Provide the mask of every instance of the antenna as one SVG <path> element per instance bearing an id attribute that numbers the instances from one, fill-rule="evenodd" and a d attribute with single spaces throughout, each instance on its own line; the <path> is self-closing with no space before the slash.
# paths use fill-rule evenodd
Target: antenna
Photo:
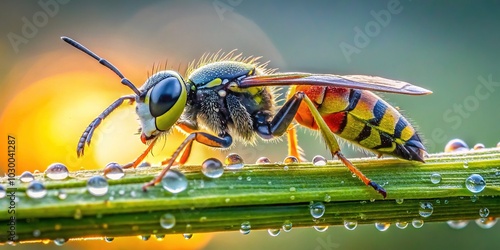
<path id="1" fill-rule="evenodd" d="M 74 47 L 78 49 L 97 60 L 98 62 L 114 72 L 117 75 L 121 78 L 121 83 L 127 86 L 133 90 L 137 96 L 141 96 L 141 92 L 135 87 L 135 85 L 126 78 L 123 75 L 117 68 L 105 59 L 104 59 L 100 57 L 90 50 L 81 44 L 74 40 L 68 37 L 62 36 L 61 39 Z"/>

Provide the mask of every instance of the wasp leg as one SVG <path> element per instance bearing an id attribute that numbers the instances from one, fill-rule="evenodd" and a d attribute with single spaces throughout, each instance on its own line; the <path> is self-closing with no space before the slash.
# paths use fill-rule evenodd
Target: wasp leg
<path id="1" fill-rule="evenodd" d="M 127 168 L 136 168 L 144 159 L 147 155 L 152 149 L 156 142 L 158 138 L 154 138 L 153 140 L 144 152 L 134 161 L 129 163 L 122 166 L 122 168 L 126 169 Z"/>
<path id="2" fill-rule="evenodd" d="M 100 114 L 97 118 L 92 121 L 83 133 L 78 143 L 77 148 L 77 153 L 78 157 L 82 156 L 84 154 L 84 150 L 85 144 L 90 145 L 91 139 L 93 135 L 94 130 L 99 126 L 103 119 L 104 119 L 112 112 L 118 107 L 126 100 L 130 100 L 129 101 L 131 105 L 135 100 L 135 95 L 129 95 L 121 97 L 115 101 Z"/>
<path id="3" fill-rule="evenodd" d="M 337 156 L 348 168 L 348 169 L 365 183 L 365 185 L 370 186 L 383 196 L 386 199 L 386 192 L 381 186 L 376 183 L 372 181 L 367 177 L 346 158 L 341 154 L 339 145 L 333 133 L 329 128 L 317 109 L 310 99 L 302 93 L 304 96 L 304 100 L 311 112 L 313 116 L 315 121 L 319 128 L 322 136 L 330 150 L 332 154 Z M 296 93 L 299 94 L 300 92 Z"/>
<path id="4" fill-rule="evenodd" d="M 307 161 L 305 158 L 304 153 L 301 147 L 299 146 L 296 131 L 295 125 L 291 125 L 289 129 L 287 130 L 288 148 L 288 155 L 294 156 L 295 157 L 301 161 Z"/>
<path id="5" fill-rule="evenodd" d="M 203 132 L 193 132 L 183 141 L 173 154 L 169 161 L 167 165 L 158 176 L 151 181 L 143 185 L 143 191 L 146 191 L 148 187 L 153 186 L 161 182 L 162 179 L 168 171 L 183 149 L 184 152 L 181 158 L 181 163 L 186 161 L 190 154 L 191 150 L 192 142 L 196 141 L 207 146 L 221 148 L 225 148 L 229 147 L 232 143 L 232 137 L 228 134 L 224 134 L 219 137 Z"/>

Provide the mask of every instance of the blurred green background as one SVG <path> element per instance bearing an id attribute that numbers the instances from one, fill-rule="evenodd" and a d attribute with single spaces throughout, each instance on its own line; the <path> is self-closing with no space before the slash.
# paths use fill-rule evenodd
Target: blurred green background
<path id="1" fill-rule="evenodd" d="M 407 81 L 433 91 L 433 95 L 420 97 L 384 94 L 384 98 L 396 106 L 419 128 L 430 153 L 441 151 L 448 140 L 459 137 L 472 146 L 479 142 L 493 148 L 500 140 L 499 132 L 500 80 L 500 1 L 261 1 L 239 0 L 179 1 L 11 1 L 0 2 L 0 53 L 0 77 L 1 81 L 0 102 L 3 108 L 20 88 L 31 84 L 21 78 L 42 76 L 51 70 L 29 70 L 35 64 L 36 58 L 55 51 L 71 52 L 86 60 L 78 51 L 69 49 L 58 37 L 65 35 L 76 39 L 117 65 L 138 86 L 144 81 L 153 63 L 163 63 L 167 58 L 170 64 L 184 66 L 206 52 L 229 51 L 236 48 L 245 55 L 263 56 L 263 61 L 270 61 L 269 65 L 282 71 L 298 71 L 343 74 L 369 74 Z M 348 231 L 341 227 L 334 227 L 323 233 L 310 229 L 296 229 L 273 238 L 265 232 L 253 232 L 245 236 L 235 233 L 216 233 L 208 243 L 205 249 L 273 249 L 394 249 L 398 248 L 413 249 L 482 249 L 500 247 L 499 228 L 481 229 L 472 222 L 463 230 L 453 230 L 443 223 L 425 225 L 419 229 L 409 228 L 401 230 L 393 226 L 386 232 L 378 232 L 374 226 L 359 226 L 355 231 Z M 275 161 L 283 159 L 286 153 L 286 144 L 260 143 L 254 147 L 238 146 L 234 149 L 250 162 L 264 155 Z M 324 145 L 307 131 L 300 131 L 299 140 L 309 159 L 316 154 L 328 155 Z M 52 61 L 43 66 L 49 69 L 62 68 L 63 61 Z M 364 156 L 362 152 L 345 147 L 347 156 Z M 61 248 L 85 248 L 85 244 L 75 244 L 71 242 Z M 54 247 L 50 244 L 24 246 L 29 249 Z M 166 240 L 162 243 L 166 249 L 176 249 L 175 244 Z M 35 23 L 36 31 L 23 29 L 27 22 Z M 149 244 L 133 238 L 134 244 L 142 248 Z M 96 63 L 95 70 L 107 71 Z M 125 87 L 117 96 L 128 93 Z M 40 3 L 57 3 L 57 7 Z"/>

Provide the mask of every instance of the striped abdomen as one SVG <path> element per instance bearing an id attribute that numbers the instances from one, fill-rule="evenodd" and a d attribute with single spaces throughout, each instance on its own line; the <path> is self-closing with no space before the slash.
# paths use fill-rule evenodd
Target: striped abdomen
<path id="1" fill-rule="evenodd" d="M 294 93 L 300 91 L 304 92 L 315 104 L 320 113 L 332 132 L 345 139 L 355 143 L 378 154 L 387 154 L 409 160 L 423 161 L 423 157 L 425 150 L 420 138 L 411 124 L 393 107 L 372 92 L 363 90 L 333 87 L 313 86 L 293 86 L 290 91 Z M 318 127 L 305 103 L 301 105 L 295 118 L 301 125 L 317 130 Z"/>

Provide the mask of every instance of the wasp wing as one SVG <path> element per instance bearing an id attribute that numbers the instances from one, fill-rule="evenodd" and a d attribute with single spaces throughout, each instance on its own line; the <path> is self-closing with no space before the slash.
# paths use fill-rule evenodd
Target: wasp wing
<path id="1" fill-rule="evenodd" d="M 376 76 L 360 75 L 344 75 L 322 74 L 315 74 L 307 73 L 294 72 L 290 73 L 281 73 L 266 75 L 249 76 L 240 81 L 239 87 L 244 88 L 259 86 L 276 86 L 299 85 L 331 86 L 349 88 L 369 90 L 382 92 L 397 93 L 412 95 L 424 95 L 432 93 L 432 91 L 416 86 L 406 82 L 388 79 Z"/>

